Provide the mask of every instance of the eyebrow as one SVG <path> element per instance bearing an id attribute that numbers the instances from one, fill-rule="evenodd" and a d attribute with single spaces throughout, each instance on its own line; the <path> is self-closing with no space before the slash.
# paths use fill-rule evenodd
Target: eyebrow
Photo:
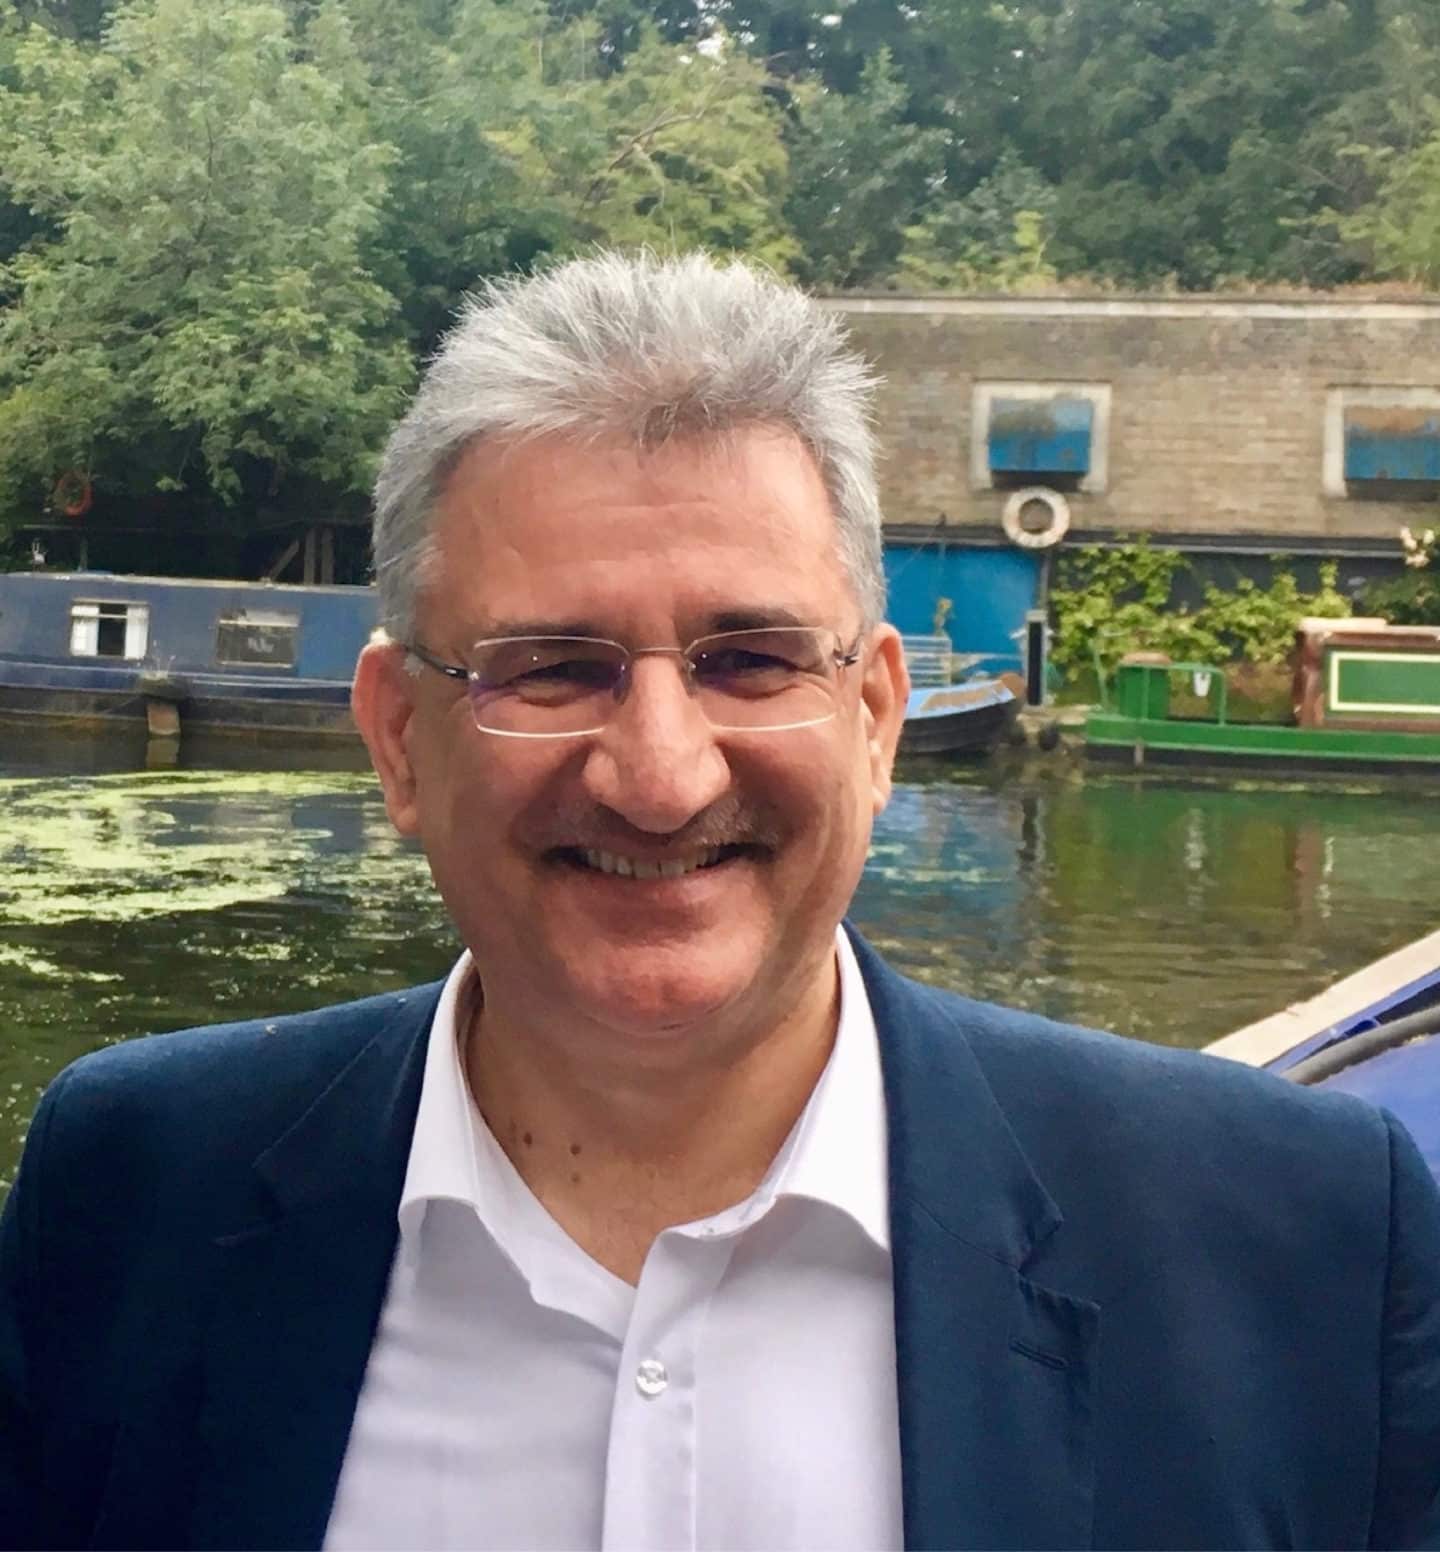
<path id="1" fill-rule="evenodd" d="M 614 639 L 610 631 L 592 619 L 540 619 L 479 621 L 472 629 L 472 640 L 530 637 L 582 637 L 600 639 Z M 808 627 L 816 624 L 785 607 L 757 607 L 728 608 L 708 616 L 698 635 L 779 627 Z"/>
<path id="2" fill-rule="evenodd" d="M 709 632 L 723 632 L 780 627 L 809 627 L 816 623 L 812 620 L 804 619 L 788 609 L 779 607 L 726 610 L 710 617 Z"/>
<path id="3" fill-rule="evenodd" d="M 473 640 L 519 637 L 582 637 L 605 638 L 607 633 L 592 621 L 580 620 L 535 619 L 506 621 L 482 620 L 472 627 Z"/>

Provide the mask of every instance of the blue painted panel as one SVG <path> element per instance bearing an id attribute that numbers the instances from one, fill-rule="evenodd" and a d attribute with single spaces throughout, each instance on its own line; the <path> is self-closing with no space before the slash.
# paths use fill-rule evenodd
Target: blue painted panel
<path id="1" fill-rule="evenodd" d="M 993 472 L 1040 474 L 1086 474 L 1090 469 L 1093 419 L 1093 406 L 1088 399 L 1059 396 L 1045 400 L 997 398 L 991 402 L 988 431 L 989 468 Z"/>
<path id="2" fill-rule="evenodd" d="M 1035 606 L 1040 561 L 1038 555 L 1006 545 L 988 548 L 896 543 L 887 545 L 884 558 L 889 591 L 888 618 L 905 634 L 930 634 L 939 598 L 948 597 L 954 605 L 945 627 L 957 652 L 988 654 L 981 671 L 1020 670 L 1024 649 L 1013 633 L 1023 631 L 1025 611 Z"/>
<path id="3" fill-rule="evenodd" d="M 1383 436 L 1347 428 L 1345 442 L 1345 479 L 1350 480 L 1440 481 L 1440 421 L 1435 421 L 1431 430 L 1412 436 Z"/>
<path id="4" fill-rule="evenodd" d="M 1324 1081 L 1321 1087 L 1338 1089 L 1392 1110 L 1409 1130 L 1432 1172 L 1440 1178 L 1440 1036 L 1431 1036 L 1379 1054 Z"/>

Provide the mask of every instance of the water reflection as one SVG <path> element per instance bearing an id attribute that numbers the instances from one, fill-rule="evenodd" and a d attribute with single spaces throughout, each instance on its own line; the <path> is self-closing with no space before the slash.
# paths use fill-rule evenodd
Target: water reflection
<path id="1" fill-rule="evenodd" d="M 956 990 L 1159 1041 L 1196 1045 L 1299 997 L 1435 926 L 1428 895 L 1433 827 L 1424 794 L 1077 775 L 1060 766 L 1025 781 L 941 770 L 901 782 L 877 829 L 854 916 L 900 968 Z M 220 769 L 186 746 L 178 769 L 147 769 L 141 748 L 30 742 L 0 746 L 0 1017 L 9 1037 L 0 1051 L 0 1181 L 6 1179 L 39 1089 L 70 1058 L 101 1043 L 195 1023 L 301 1009 L 440 975 L 457 948 L 418 852 L 393 836 L 373 781 L 352 750 L 338 769 L 274 769 L 276 752 L 246 750 L 251 769 Z"/>
<path id="2" fill-rule="evenodd" d="M 855 907 L 856 919 L 911 973 L 972 995 L 1020 1004 L 1054 1016 L 1168 1043 L 1199 1045 L 1314 990 L 1437 925 L 1426 882 L 1433 867 L 1434 824 L 1426 792 L 1093 775 L 994 788 L 930 785 L 897 794 L 895 830 L 886 822 Z"/>

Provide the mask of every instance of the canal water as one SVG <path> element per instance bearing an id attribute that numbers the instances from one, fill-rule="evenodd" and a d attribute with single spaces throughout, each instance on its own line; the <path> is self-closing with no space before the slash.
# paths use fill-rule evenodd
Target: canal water
<path id="1" fill-rule="evenodd" d="M 1001 771 L 931 765 L 906 769 L 878 829 L 853 917 L 900 969 L 940 985 L 1147 1040 L 1197 1047 L 1436 927 L 1433 797 L 1421 790 L 1087 773 L 1064 761 Z M 69 1060 L 101 1044 L 188 1025 L 297 1010 L 436 977 L 452 962 L 457 943 L 431 892 L 423 857 L 391 833 L 373 779 L 354 757 L 290 755 L 291 770 L 252 750 L 238 769 L 235 750 L 189 749 L 180 768 L 146 768 L 144 745 L 40 740 L 0 729 L 0 1192 L 7 1182 L 41 1087 Z"/>

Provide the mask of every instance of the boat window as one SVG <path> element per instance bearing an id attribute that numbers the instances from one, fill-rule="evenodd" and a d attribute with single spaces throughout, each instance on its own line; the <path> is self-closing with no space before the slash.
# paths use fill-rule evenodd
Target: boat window
<path id="1" fill-rule="evenodd" d="M 296 664 L 299 616 L 268 611 L 240 609 L 222 614 L 217 625 L 216 657 L 219 663 L 262 667 L 291 668 Z"/>
<path id="2" fill-rule="evenodd" d="M 71 605 L 71 655 L 135 660 L 144 659 L 148 646 L 149 609 L 147 604 L 127 602 L 77 601 Z"/>

